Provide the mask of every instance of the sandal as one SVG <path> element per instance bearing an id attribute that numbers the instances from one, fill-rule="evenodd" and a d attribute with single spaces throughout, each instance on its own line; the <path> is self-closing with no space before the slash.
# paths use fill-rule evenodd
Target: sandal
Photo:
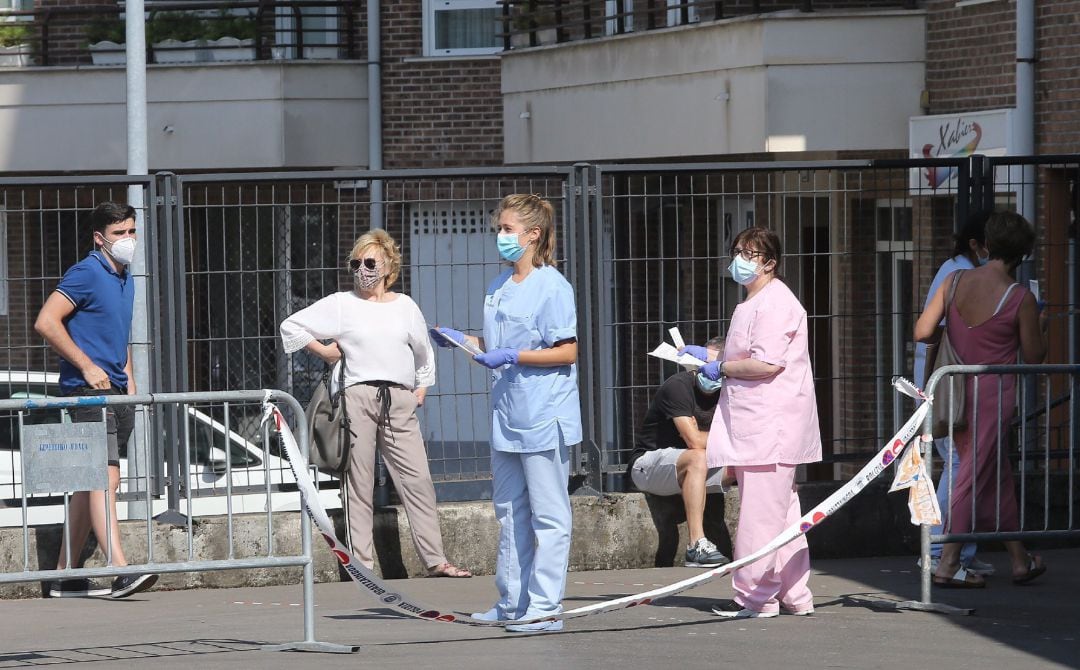
<path id="1" fill-rule="evenodd" d="M 933 575 L 933 584 L 940 587 L 945 588 L 979 589 L 985 588 L 986 584 L 985 580 L 970 572 L 963 567 L 959 567 L 956 572 L 952 577 L 944 577 L 937 575 Z"/>
<path id="2" fill-rule="evenodd" d="M 435 578 L 439 577 L 456 578 L 469 578 L 473 576 L 471 572 L 465 569 L 456 566 L 448 562 L 429 568 L 427 576 Z"/>
<path id="3" fill-rule="evenodd" d="M 1046 567 L 1042 561 L 1041 556 L 1028 554 L 1028 566 L 1026 572 L 1018 576 L 1013 576 L 1012 580 L 1014 584 L 1026 584 L 1032 581 L 1046 572 Z"/>

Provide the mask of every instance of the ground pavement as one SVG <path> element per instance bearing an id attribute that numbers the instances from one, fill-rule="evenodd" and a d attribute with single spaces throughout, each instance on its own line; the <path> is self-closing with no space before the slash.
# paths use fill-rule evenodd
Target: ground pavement
<path id="1" fill-rule="evenodd" d="M 0 601 L 4 624 L 0 630 L 0 668 L 60 665 L 67 668 L 139 668 L 201 670 L 228 668 L 466 668 L 470 670 L 548 668 L 826 668 L 1011 668 L 1080 667 L 1080 548 L 1043 551 L 1050 571 L 1028 587 L 1011 585 L 1004 553 L 984 553 L 1000 570 L 984 591 L 934 591 L 941 601 L 976 609 L 974 616 L 961 617 L 882 609 L 878 601 L 911 599 L 918 595 L 918 576 L 912 557 L 815 561 L 812 580 L 816 611 L 813 617 L 782 616 L 765 620 L 723 620 L 709 613 L 711 603 L 730 596 L 730 579 L 721 579 L 658 604 L 569 621 L 563 633 L 523 636 L 490 629 L 405 619 L 392 613 L 348 583 L 316 585 L 316 635 L 319 640 L 361 646 L 349 656 L 266 652 L 259 645 L 303 638 L 300 586 L 142 593 L 125 600 L 87 599 Z M 698 572 L 688 568 L 570 573 L 566 607 L 642 591 L 681 580 Z M 416 579 L 394 585 L 417 600 L 464 612 L 486 609 L 495 597 L 491 576 L 468 579 Z"/>

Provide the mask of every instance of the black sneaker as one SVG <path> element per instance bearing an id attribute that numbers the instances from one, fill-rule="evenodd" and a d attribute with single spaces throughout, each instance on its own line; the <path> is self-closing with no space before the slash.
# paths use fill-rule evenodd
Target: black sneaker
<path id="1" fill-rule="evenodd" d="M 48 597 L 54 598 L 75 597 L 84 597 L 105 596 L 110 595 L 111 589 L 105 587 L 101 587 L 91 583 L 88 579 L 81 578 L 79 579 L 70 579 L 53 581 L 49 583 Z"/>
<path id="2" fill-rule="evenodd" d="M 123 575 L 118 577 L 113 581 L 111 593 L 111 598 L 123 598 L 148 589 L 154 585 L 158 579 L 158 575 L 154 574 L 143 574 L 139 575 Z"/>

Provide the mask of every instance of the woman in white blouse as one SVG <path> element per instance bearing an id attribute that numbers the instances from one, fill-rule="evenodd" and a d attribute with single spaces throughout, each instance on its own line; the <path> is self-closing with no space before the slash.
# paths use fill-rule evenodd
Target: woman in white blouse
<path id="1" fill-rule="evenodd" d="M 425 318 L 410 297 L 387 290 L 399 277 L 401 257 L 394 239 L 378 228 L 359 237 L 350 253 L 349 268 L 355 278 L 354 290 L 335 293 L 290 316 L 279 326 L 286 354 L 305 348 L 332 365 L 345 356 L 345 400 L 352 433 L 348 479 L 349 530 L 357 557 L 366 567 L 373 567 L 373 492 L 375 455 L 377 444 L 404 506 L 418 554 L 427 567 L 429 576 L 470 577 L 471 573 L 446 561 L 436 510 L 436 500 L 426 452 L 415 411 L 422 404 L 428 388 L 435 383 L 434 356 L 428 338 Z"/>

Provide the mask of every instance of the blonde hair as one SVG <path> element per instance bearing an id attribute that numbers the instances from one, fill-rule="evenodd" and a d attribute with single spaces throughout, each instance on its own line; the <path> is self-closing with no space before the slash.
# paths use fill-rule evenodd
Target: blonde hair
<path id="1" fill-rule="evenodd" d="M 384 287 L 388 288 L 394 284 L 399 276 L 401 264 L 401 257 L 399 247 L 393 238 L 384 229 L 374 229 L 357 239 L 350 253 L 350 259 L 359 257 L 370 247 L 375 247 L 381 251 L 385 259 L 387 273 L 384 279 Z"/>
<path id="2" fill-rule="evenodd" d="M 497 231 L 501 215 L 506 211 L 513 211 L 525 227 L 526 231 L 536 228 L 541 231 L 532 260 L 534 267 L 556 266 L 555 253 L 554 207 L 549 201 L 533 194 L 513 194 L 504 197 L 494 211 L 492 222 Z"/>

